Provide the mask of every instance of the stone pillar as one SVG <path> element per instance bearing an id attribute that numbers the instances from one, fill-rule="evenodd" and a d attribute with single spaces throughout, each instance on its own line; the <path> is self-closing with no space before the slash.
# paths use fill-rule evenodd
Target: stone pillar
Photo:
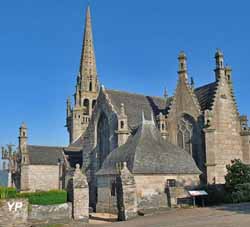
<path id="1" fill-rule="evenodd" d="M 215 139 L 216 135 L 215 134 L 216 130 L 207 128 L 208 129 L 204 129 L 205 137 L 206 145 L 205 143 L 206 149 L 206 173 L 207 183 L 210 184 L 215 184 L 216 182 L 216 170 L 215 172 L 216 164 L 216 153 L 215 155 L 216 148 L 214 144 L 215 144 Z"/>
<path id="2" fill-rule="evenodd" d="M 125 221 L 137 216 L 137 210 L 138 212 L 137 205 L 137 201 L 136 186 L 134 177 L 127 167 L 126 161 L 124 164 L 123 162 L 123 167 L 120 171 L 120 175 L 118 176 L 117 177 L 117 185 L 116 183 L 117 191 L 117 196 L 118 216 L 118 220 L 121 221 Z"/>
<path id="3" fill-rule="evenodd" d="M 76 168 L 73 178 L 73 218 L 78 221 L 88 222 L 89 218 L 89 191 L 87 179 L 85 175 L 82 172 L 78 163 L 76 166 Z"/>

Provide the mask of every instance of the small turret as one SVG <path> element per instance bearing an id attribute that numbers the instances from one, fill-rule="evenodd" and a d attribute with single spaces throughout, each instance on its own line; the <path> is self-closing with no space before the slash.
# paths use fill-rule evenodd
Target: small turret
<path id="1" fill-rule="evenodd" d="M 186 54 L 182 51 L 181 51 L 178 57 L 179 64 L 178 73 L 180 78 L 186 79 L 188 78 L 187 73 L 187 59 Z"/>
<path id="2" fill-rule="evenodd" d="M 158 128 L 160 132 L 163 139 L 167 139 L 168 134 L 167 132 L 166 121 L 165 116 L 161 113 L 157 116 L 157 120 Z"/>
<path id="3" fill-rule="evenodd" d="M 216 53 L 215 54 L 215 59 L 216 65 L 215 72 L 216 76 L 216 80 L 217 82 L 220 78 L 224 77 L 225 73 L 224 62 L 224 56 L 221 50 L 217 49 Z"/>
<path id="4" fill-rule="evenodd" d="M 120 111 L 118 122 L 118 128 L 117 132 L 118 138 L 118 146 L 120 146 L 126 143 L 127 140 L 129 135 L 128 122 L 128 118 L 125 112 L 124 104 L 122 103 L 121 102 Z"/>
<path id="5" fill-rule="evenodd" d="M 29 164 L 29 157 L 27 147 L 28 134 L 27 131 L 28 133 L 27 127 L 25 123 L 22 123 L 21 127 L 19 129 L 19 151 L 21 154 L 22 160 L 22 164 Z"/>
<path id="6" fill-rule="evenodd" d="M 225 68 L 225 75 L 227 80 L 230 81 L 231 81 L 232 77 L 232 69 L 228 64 Z"/>

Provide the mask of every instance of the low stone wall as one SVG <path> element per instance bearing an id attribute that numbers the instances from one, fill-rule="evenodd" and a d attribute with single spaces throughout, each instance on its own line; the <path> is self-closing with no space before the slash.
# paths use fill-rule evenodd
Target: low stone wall
<path id="1" fill-rule="evenodd" d="M 27 199 L 9 199 L 7 200 L 0 200 L 0 225 L 1 227 L 14 226 L 24 226 L 27 224 L 28 216 L 28 207 L 29 207 Z"/>
<path id="2" fill-rule="evenodd" d="M 50 205 L 45 206 L 37 205 L 30 205 L 29 212 L 29 221 L 33 223 L 37 223 L 35 222 L 42 223 L 47 223 L 51 224 L 56 223 L 67 223 L 71 220 L 72 214 L 72 204 L 70 203 L 64 203 L 66 204 Z"/>

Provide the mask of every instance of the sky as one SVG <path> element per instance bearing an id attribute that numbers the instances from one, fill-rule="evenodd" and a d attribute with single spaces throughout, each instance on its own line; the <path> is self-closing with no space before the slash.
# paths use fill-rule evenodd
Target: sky
<path id="1" fill-rule="evenodd" d="M 250 43 L 249 14 L 250 2 L 246 0 L 211 0 L 207 1 L 187 0 L 174 1 L 166 0 L 128 0 L 124 1 L 110 0 L 90 0 L 91 8 L 95 50 L 100 81 L 105 87 L 150 95 L 163 96 L 164 87 L 167 87 L 169 95 L 173 94 L 177 81 L 177 56 L 182 49 L 187 53 L 189 77 L 194 77 L 195 85 L 199 86 L 214 81 L 214 70 L 215 66 L 214 55 L 217 47 L 224 52 L 225 62 L 233 68 L 233 74 L 234 88 L 241 114 L 250 115 L 249 96 L 250 81 L 249 64 Z M 74 93 L 76 78 L 79 68 L 86 7 L 88 2 L 84 0 L 45 0 L 41 1 L 27 0 L 2 0 L 0 11 L 0 77 L 1 81 L 0 98 L 1 109 L 0 114 L 0 145 L 12 143 L 17 145 L 18 129 L 22 122 L 26 122 L 29 129 L 29 144 L 46 145 L 68 145 L 68 134 L 65 127 L 66 103 L 66 98 Z"/>

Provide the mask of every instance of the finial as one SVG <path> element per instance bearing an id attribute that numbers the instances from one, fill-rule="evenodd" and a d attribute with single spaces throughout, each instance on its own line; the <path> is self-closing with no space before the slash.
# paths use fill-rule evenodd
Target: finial
<path id="1" fill-rule="evenodd" d="M 219 57 L 223 57 L 223 53 L 218 47 L 216 50 L 215 58 Z"/>
<path id="2" fill-rule="evenodd" d="M 164 91 L 164 98 L 167 99 L 168 97 L 167 88 L 165 86 Z"/>
<path id="3" fill-rule="evenodd" d="M 26 129 L 27 127 L 25 122 L 23 122 L 22 121 L 21 128 Z"/>
<path id="4" fill-rule="evenodd" d="M 186 55 L 184 51 L 181 51 L 179 54 L 178 59 L 186 59 Z"/>
<path id="5" fill-rule="evenodd" d="M 125 115 L 125 111 L 124 104 L 122 102 L 120 105 L 120 109 L 121 115 Z"/>
<path id="6" fill-rule="evenodd" d="M 191 79 L 190 78 L 191 81 L 190 83 L 192 88 L 193 90 L 195 86 L 194 79 L 192 76 Z"/>

